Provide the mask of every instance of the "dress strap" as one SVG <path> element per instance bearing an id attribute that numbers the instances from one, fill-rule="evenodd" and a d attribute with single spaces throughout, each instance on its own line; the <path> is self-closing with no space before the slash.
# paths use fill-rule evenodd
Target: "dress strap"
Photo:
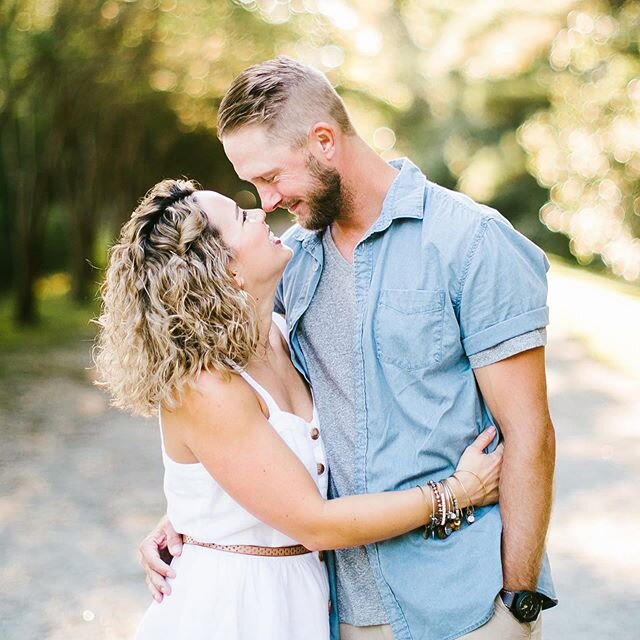
<path id="1" fill-rule="evenodd" d="M 269 411 L 270 417 L 281 412 L 280 408 L 270 394 L 254 379 L 245 371 L 239 370 L 238 372 L 243 378 L 265 402 Z M 287 341 L 288 345 L 288 332 L 286 322 L 284 317 L 274 312 L 271 319 Z"/>
<path id="2" fill-rule="evenodd" d="M 158 405 L 158 409 L 157 411 L 160 436 L 161 446 L 161 450 L 163 459 L 168 457 L 168 454 L 166 452 L 164 438 L 162 418 L 162 412 L 161 405 Z"/>
<path id="3" fill-rule="evenodd" d="M 287 326 L 285 318 L 279 314 L 273 311 L 272 318 L 273 322 L 280 331 L 287 342 L 289 344 L 289 335 Z"/>
<path id="4" fill-rule="evenodd" d="M 256 381 L 245 371 L 239 371 L 239 373 L 242 377 L 264 401 L 269 411 L 269 418 L 281 412 L 277 404 L 270 394 Z"/>

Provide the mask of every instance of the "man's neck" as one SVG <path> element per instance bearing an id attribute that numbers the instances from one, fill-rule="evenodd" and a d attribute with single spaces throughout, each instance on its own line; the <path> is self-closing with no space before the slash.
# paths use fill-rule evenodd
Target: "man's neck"
<path id="1" fill-rule="evenodd" d="M 379 217 L 384 200 L 398 172 L 396 168 L 392 167 L 359 138 L 355 138 L 346 154 L 341 173 L 343 181 L 351 196 L 350 209 L 343 219 L 333 223 L 330 229 L 334 243 L 342 255 L 351 262 L 355 247 Z"/>

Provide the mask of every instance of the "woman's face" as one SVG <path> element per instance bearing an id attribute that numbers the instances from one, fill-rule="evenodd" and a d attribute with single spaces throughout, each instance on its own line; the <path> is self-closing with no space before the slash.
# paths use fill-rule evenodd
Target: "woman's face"
<path id="1" fill-rule="evenodd" d="M 281 243 L 280 239 L 273 235 L 265 221 L 265 213 L 260 209 L 243 210 L 232 200 L 214 191 L 197 191 L 196 199 L 214 227 L 218 229 L 223 241 L 234 253 L 234 261 L 233 268 L 243 280 L 245 288 L 250 290 L 258 286 L 278 280 L 292 254 L 291 250 Z"/>

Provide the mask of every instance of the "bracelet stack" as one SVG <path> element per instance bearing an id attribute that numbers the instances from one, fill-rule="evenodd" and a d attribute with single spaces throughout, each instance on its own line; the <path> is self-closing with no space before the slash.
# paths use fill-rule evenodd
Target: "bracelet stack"
<path id="1" fill-rule="evenodd" d="M 431 480 L 426 484 L 430 490 L 431 517 L 425 525 L 423 536 L 426 540 L 430 537 L 444 539 L 461 528 L 463 517 L 470 526 L 475 520 L 474 508 L 464 485 L 460 479 L 454 474 L 451 478 L 436 482 Z M 455 494 L 451 487 L 451 479 L 456 480 L 462 489 L 469 503 L 467 507 L 461 509 Z M 426 502 L 429 503 L 425 490 L 422 486 L 418 486 Z"/>

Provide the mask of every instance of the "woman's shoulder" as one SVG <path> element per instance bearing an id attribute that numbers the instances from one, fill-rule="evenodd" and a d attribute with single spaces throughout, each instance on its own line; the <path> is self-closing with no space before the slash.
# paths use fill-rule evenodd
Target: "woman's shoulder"
<path id="1" fill-rule="evenodd" d="M 246 386 L 240 374 L 231 372 L 222 372 L 214 370 L 203 370 L 197 376 L 188 386 L 184 393 L 183 404 L 190 404 L 195 402 L 214 401 L 217 403 L 226 404 L 232 401 L 238 395 L 245 395 L 247 391 Z"/>
<path id="2" fill-rule="evenodd" d="M 189 413 L 205 414 L 209 423 L 213 420 L 227 424 L 230 417 L 235 422 L 243 417 L 250 419 L 260 414 L 267 416 L 269 412 L 264 402 L 247 382 L 239 372 L 220 372 L 213 370 L 203 370 L 189 386 L 183 397 L 182 407 Z"/>

